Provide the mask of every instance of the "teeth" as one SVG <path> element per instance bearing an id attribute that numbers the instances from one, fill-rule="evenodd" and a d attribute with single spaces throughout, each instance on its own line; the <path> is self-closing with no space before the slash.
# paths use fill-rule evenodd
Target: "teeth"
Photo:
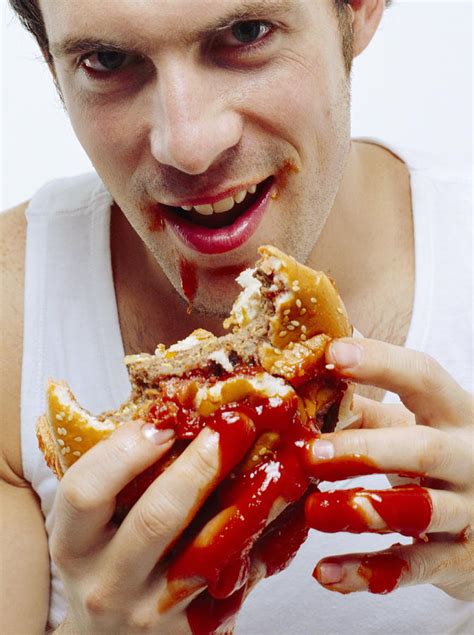
<path id="1" fill-rule="evenodd" d="M 226 198 L 219 201 L 213 204 L 212 206 L 215 213 L 222 213 L 228 211 L 233 208 L 233 207 L 235 203 L 233 196 Z"/>
<path id="2" fill-rule="evenodd" d="M 205 204 L 207 205 L 202 205 L 194 206 L 194 209 L 199 213 L 205 215 L 211 215 L 213 212 L 213 206 L 210 204 Z"/>
<path id="3" fill-rule="evenodd" d="M 214 213 L 223 213 L 232 209 L 234 205 L 242 202 L 248 194 L 253 194 L 256 192 L 257 186 L 252 184 L 248 189 L 239 191 L 234 195 L 221 200 L 213 204 L 209 204 L 193 206 L 181 206 L 182 210 L 189 211 L 193 209 L 200 214 L 205 215 L 210 215 Z"/>
<path id="4" fill-rule="evenodd" d="M 234 199 L 236 203 L 241 203 L 244 199 L 247 194 L 247 190 L 240 190 L 234 197 Z"/>

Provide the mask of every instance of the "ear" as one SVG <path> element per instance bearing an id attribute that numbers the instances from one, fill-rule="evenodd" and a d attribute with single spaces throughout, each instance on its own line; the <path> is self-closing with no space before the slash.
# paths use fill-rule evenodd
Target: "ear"
<path id="1" fill-rule="evenodd" d="M 356 57 L 367 47 L 375 33 L 381 20 L 385 6 L 385 0 L 349 0 L 349 5 L 351 13 L 353 37 L 353 56 Z"/>

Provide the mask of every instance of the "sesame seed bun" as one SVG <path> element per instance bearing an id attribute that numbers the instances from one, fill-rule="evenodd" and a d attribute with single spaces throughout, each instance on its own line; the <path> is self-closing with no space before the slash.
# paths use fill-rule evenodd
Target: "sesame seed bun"
<path id="1" fill-rule="evenodd" d="M 332 280 L 323 273 L 314 271 L 272 246 L 264 246 L 259 249 L 260 257 L 255 267 L 242 273 L 237 280 L 243 288 L 223 326 L 233 331 L 221 338 L 199 328 L 186 339 L 168 348 L 159 344 L 154 355 L 144 354 L 126 357 L 132 390 L 130 399 L 115 410 L 95 416 L 80 406 L 65 382 L 49 380 L 46 390 L 47 412 L 37 421 L 37 434 L 40 448 L 49 466 L 60 479 L 66 470 L 90 448 L 126 421 L 145 417 L 163 390 L 186 396 L 188 405 L 200 416 L 208 416 L 224 404 L 238 402 L 252 395 L 267 398 L 297 395 L 305 417 L 315 421 L 319 428 L 333 429 L 338 419 L 346 421 L 351 417 L 352 387 L 347 381 L 332 376 L 325 364 L 325 349 L 332 339 L 352 335 L 352 330 L 345 308 Z M 336 398 L 340 414 L 329 422 L 327 415 Z"/>

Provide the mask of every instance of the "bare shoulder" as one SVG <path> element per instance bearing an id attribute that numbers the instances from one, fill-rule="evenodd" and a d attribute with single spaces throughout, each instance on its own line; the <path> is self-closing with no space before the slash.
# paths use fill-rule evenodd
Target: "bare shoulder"
<path id="1" fill-rule="evenodd" d="M 2 361 L 2 369 L 0 379 L 0 403 L 2 403 L 0 461 L 0 477 L 13 484 L 20 485 L 23 481 L 20 440 L 20 397 L 23 330 L 23 303 L 26 233 L 26 218 L 25 213 L 28 201 L 0 214 L 0 260 L 1 270 L 0 303 L 2 307 L 0 314 L 0 357 Z"/>

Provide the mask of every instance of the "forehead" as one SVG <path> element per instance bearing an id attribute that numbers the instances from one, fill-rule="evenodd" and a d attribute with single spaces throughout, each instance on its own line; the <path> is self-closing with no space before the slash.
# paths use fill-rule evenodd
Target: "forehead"
<path id="1" fill-rule="evenodd" d="M 68 0 L 39 0 L 51 47 L 71 37 L 90 37 L 99 36 L 103 39 L 109 33 L 115 37 L 132 38 L 136 40 L 143 40 L 143 44 L 152 39 L 164 42 L 168 39 L 183 37 L 188 38 L 208 30 L 223 28 L 234 21 L 241 19 L 282 19 L 286 17 L 305 14 L 310 2 L 317 4 L 325 3 L 326 0 L 268 0 L 81 0 L 80 2 Z"/>

